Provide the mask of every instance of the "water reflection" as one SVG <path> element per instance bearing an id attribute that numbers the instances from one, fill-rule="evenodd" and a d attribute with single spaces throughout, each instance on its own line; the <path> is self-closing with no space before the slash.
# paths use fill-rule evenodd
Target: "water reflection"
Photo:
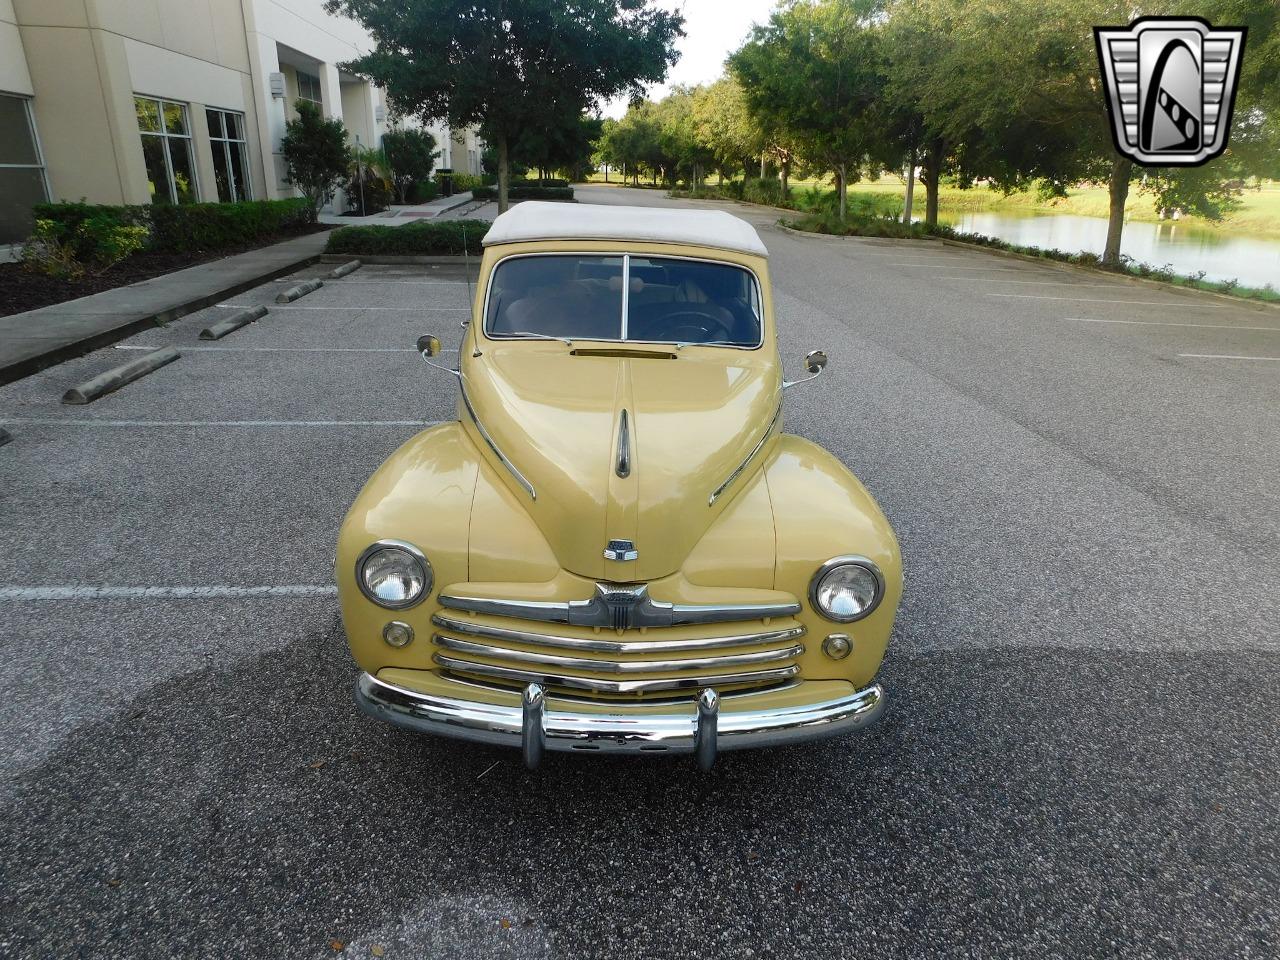
<path id="1" fill-rule="evenodd" d="M 1238 279 L 1245 286 L 1280 285 L 1280 240 L 1257 237 L 1236 236 L 1179 222 L 1126 222 L 1121 251 L 1136 260 L 1158 266 L 1170 264 L 1176 273 L 1193 275 L 1202 270 L 1210 280 Z M 1014 215 L 1003 213 L 946 212 L 940 210 L 939 219 L 961 231 L 986 235 L 1021 245 L 1072 252 L 1085 251 L 1102 254 L 1108 225 L 1105 219 L 1066 214 Z"/>

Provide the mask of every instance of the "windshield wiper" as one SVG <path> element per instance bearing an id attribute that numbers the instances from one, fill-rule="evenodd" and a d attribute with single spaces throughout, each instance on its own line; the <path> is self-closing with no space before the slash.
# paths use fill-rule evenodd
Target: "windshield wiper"
<path id="1" fill-rule="evenodd" d="M 562 342 L 572 347 L 573 341 L 570 337 L 555 336 L 528 331 L 513 331 L 502 335 L 504 338 L 517 339 L 530 339 Z"/>

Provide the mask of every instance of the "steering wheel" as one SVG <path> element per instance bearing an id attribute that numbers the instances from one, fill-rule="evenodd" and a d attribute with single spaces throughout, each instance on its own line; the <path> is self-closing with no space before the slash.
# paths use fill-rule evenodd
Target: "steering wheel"
<path id="1" fill-rule="evenodd" d="M 665 314 L 660 319 L 664 340 L 668 339 L 678 342 L 695 343 L 727 339 L 730 329 L 728 325 L 711 313 L 694 309 L 685 309 Z"/>

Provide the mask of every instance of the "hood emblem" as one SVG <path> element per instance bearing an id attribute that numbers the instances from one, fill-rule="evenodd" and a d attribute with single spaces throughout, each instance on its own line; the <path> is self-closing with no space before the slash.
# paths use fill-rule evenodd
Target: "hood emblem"
<path id="1" fill-rule="evenodd" d="M 623 539 L 614 539 L 609 541 L 602 554 L 606 560 L 617 561 L 633 561 L 638 559 L 638 553 L 632 541 Z"/>
<path id="2" fill-rule="evenodd" d="M 628 413 L 624 408 L 620 415 L 617 456 L 615 468 L 616 475 L 620 478 L 627 478 L 631 472 L 630 435 Z"/>

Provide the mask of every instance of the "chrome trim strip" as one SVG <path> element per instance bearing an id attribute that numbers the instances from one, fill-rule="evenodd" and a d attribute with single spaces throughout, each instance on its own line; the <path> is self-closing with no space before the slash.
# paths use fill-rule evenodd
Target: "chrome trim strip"
<path id="1" fill-rule="evenodd" d="M 620 417 L 617 455 L 615 471 L 617 477 L 625 479 L 630 476 L 631 466 L 630 433 L 627 410 L 624 408 L 621 412 Z"/>
<path id="2" fill-rule="evenodd" d="M 662 660 L 636 660 L 632 661 L 604 660 L 525 651 L 460 639 L 443 634 L 435 634 L 435 644 L 455 652 L 511 661 L 515 663 L 614 674 L 680 672 L 750 666 L 789 660 L 803 654 L 805 649 L 802 644 L 768 650 L 720 656 Z"/>
<path id="3" fill-rule="evenodd" d="M 782 414 L 783 407 L 780 400 L 774 416 L 760 440 L 747 456 L 716 490 L 711 493 L 708 500 L 708 507 L 713 506 L 719 497 L 733 484 L 762 449 L 778 424 Z"/>
<path id="4" fill-rule="evenodd" d="M 841 623 L 849 623 L 863 619 L 877 609 L 885 593 L 885 582 L 883 574 L 879 567 L 870 559 L 860 555 L 845 555 L 832 558 L 822 564 L 813 575 L 810 581 L 808 595 L 812 609 L 820 616 L 829 621 Z M 857 565 L 870 571 L 874 576 L 877 586 L 876 596 L 866 610 L 852 617 L 833 617 L 826 613 L 818 603 L 816 594 L 818 586 L 823 576 L 835 567 L 848 564 Z"/>
<path id="5" fill-rule="evenodd" d="M 506 641 L 577 651 L 608 653 L 672 653 L 691 652 L 747 646 L 758 646 L 795 640 L 805 635 L 807 629 L 802 625 L 752 634 L 741 634 L 710 638 L 651 640 L 612 640 L 595 637 L 585 639 L 539 633 L 456 619 L 438 614 L 432 617 L 432 623 L 447 631 L 491 640 Z"/>
<path id="6" fill-rule="evenodd" d="M 801 611 L 800 603 L 678 604 L 653 600 L 648 594 L 646 584 L 597 583 L 596 595 L 586 600 L 567 601 L 526 601 L 491 598 L 462 597 L 442 594 L 438 599 L 443 607 L 471 612 L 529 620 L 616 629 L 730 622 L 793 616 Z"/>
<path id="7" fill-rule="evenodd" d="M 787 707 L 751 709 L 749 705 L 756 694 L 720 698 L 715 740 L 717 751 L 781 745 L 849 734 L 872 724 L 882 716 L 886 701 L 884 689 L 877 683 L 838 696 Z M 613 705 L 611 712 L 575 712 L 572 702 L 549 698 L 545 704 L 542 720 L 543 745 L 546 750 L 636 754 L 646 752 L 694 753 L 697 742 L 697 706 L 690 702 L 669 704 L 663 712 L 630 712 L 623 706 Z M 414 731 L 487 744 L 520 748 L 523 742 L 524 712 L 522 704 L 493 704 L 458 697 L 419 693 L 361 674 L 356 689 L 357 705 L 368 715 Z M 468 684 L 454 681 L 459 692 L 466 693 Z"/>
<path id="8" fill-rule="evenodd" d="M 614 681 L 566 675 L 555 675 L 533 670 L 525 670 L 458 659 L 437 652 L 432 659 L 444 669 L 521 683 L 534 683 L 615 695 L 636 694 L 668 690 L 695 689 L 699 687 L 729 684 L 758 683 L 789 679 L 798 675 L 800 669 L 795 665 L 734 674 L 714 674 L 699 676 Z"/>
<path id="9" fill-rule="evenodd" d="M 459 381 L 460 391 L 465 407 L 472 419 L 478 431 L 499 460 L 536 502 L 537 496 L 533 486 L 499 448 L 479 419 L 468 397 L 464 379 L 460 376 Z"/>

